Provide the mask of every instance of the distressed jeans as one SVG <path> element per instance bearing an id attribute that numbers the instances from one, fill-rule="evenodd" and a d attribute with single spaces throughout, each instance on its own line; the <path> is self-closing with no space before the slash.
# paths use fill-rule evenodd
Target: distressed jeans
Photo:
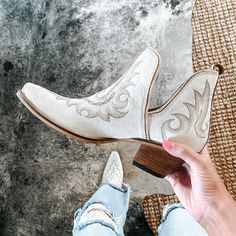
<path id="1" fill-rule="evenodd" d="M 100 187 L 90 199 L 86 202 L 84 206 L 76 211 L 75 216 L 73 232 L 73 236 L 96 236 L 100 235 L 105 236 L 124 236 L 123 227 L 125 222 L 126 216 L 128 210 L 131 188 L 127 185 L 125 185 L 125 188 L 118 188 L 109 184 L 105 184 Z M 165 207 L 163 212 L 163 216 L 160 224 L 158 228 L 158 235 L 161 236 L 207 236 L 208 235 L 204 229 L 196 222 L 181 204 L 170 204 Z M 80 221 L 82 215 L 88 207 L 93 204 L 102 204 L 107 210 L 110 214 L 111 217 L 108 217 L 107 220 L 96 219 L 81 223 Z"/>
<path id="2" fill-rule="evenodd" d="M 123 228 L 126 218 L 126 214 L 128 210 L 130 197 L 130 193 L 131 191 L 130 186 L 126 185 L 125 184 L 123 188 L 119 188 L 115 186 L 107 184 L 103 184 L 85 204 L 84 206 L 75 213 L 75 218 L 73 232 L 73 236 L 101 236 L 99 235 L 106 236 L 124 236 Z M 93 204 L 102 204 L 107 210 L 110 214 L 111 218 L 108 217 L 107 221 L 105 220 L 98 219 L 81 223 L 80 224 L 80 220 L 82 215 L 88 207 Z M 111 222 L 110 218 L 112 220 L 112 224 Z"/>

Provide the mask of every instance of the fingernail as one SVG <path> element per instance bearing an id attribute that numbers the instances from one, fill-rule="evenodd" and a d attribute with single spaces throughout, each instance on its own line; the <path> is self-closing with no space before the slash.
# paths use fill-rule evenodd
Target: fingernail
<path id="1" fill-rule="evenodd" d="M 168 150 L 172 149 L 173 145 L 173 143 L 171 141 L 167 140 L 165 140 L 162 145 L 164 148 L 164 149 Z"/>

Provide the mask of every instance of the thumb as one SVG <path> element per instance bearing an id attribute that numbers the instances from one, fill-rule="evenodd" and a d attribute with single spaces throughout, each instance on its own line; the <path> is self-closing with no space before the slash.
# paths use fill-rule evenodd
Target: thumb
<path id="1" fill-rule="evenodd" d="M 162 145 L 165 150 L 172 155 L 178 157 L 186 162 L 190 167 L 194 165 L 199 165 L 201 162 L 201 156 L 195 151 L 191 148 L 186 145 L 167 140 L 165 141 L 164 141 Z"/>

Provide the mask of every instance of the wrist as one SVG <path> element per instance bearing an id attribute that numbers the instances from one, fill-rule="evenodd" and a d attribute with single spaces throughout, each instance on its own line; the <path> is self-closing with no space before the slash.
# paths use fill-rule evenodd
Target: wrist
<path id="1" fill-rule="evenodd" d="M 233 199 L 229 193 L 227 193 L 220 196 L 219 195 L 218 201 L 211 203 L 211 204 L 207 210 L 207 212 L 204 216 L 204 217 L 199 223 L 203 226 L 210 236 L 213 235 L 215 236 L 220 235 L 226 235 L 228 236 L 235 235 L 236 231 L 236 226 L 235 222 L 236 216 L 236 203 Z"/>

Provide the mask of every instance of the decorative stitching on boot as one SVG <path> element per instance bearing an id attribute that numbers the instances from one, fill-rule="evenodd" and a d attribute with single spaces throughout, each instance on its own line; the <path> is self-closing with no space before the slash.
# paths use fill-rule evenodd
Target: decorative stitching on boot
<path id="1" fill-rule="evenodd" d="M 161 128 L 163 140 L 168 139 L 167 132 L 174 133 L 186 132 L 193 127 L 196 133 L 199 138 L 204 138 L 207 136 L 207 132 L 209 127 L 209 122 L 205 122 L 205 126 L 203 129 L 203 125 L 205 121 L 210 103 L 210 86 L 208 80 L 206 80 L 205 83 L 204 92 L 203 90 L 202 96 L 199 91 L 194 90 L 194 105 L 187 102 L 183 102 L 183 104 L 187 107 L 189 115 L 188 117 L 185 115 L 181 113 L 174 113 L 170 114 L 175 118 L 166 120 L 162 125 Z M 171 127 L 171 125 L 172 121 L 176 121 L 176 118 L 179 122 L 179 126 L 176 128 Z"/>
<path id="2" fill-rule="evenodd" d="M 63 97 L 58 95 L 56 98 L 58 100 L 66 100 L 68 107 L 72 106 L 76 106 L 76 110 L 79 115 L 86 118 L 92 118 L 99 117 L 106 122 L 110 122 L 110 117 L 117 118 L 121 118 L 128 114 L 129 110 L 127 112 L 128 107 L 133 103 L 133 99 L 130 94 L 130 92 L 126 89 L 129 87 L 135 87 L 137 83 L 137 80 L 131 81 L 140 74 L 134 70 L 144 61 L 138 61 L 116 82 L 114 84 L 100 92 L 89 97 L 84 99 L 71 99 Z M 128 74 L 127 78 L 124 77 Z"/>

